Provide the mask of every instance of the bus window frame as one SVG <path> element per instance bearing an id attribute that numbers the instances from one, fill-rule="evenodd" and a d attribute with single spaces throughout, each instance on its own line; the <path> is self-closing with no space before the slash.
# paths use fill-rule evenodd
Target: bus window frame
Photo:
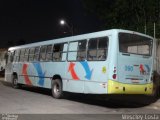
<path id="1" fill-rule="evenodd" d="M 46 55 L 47 49 L 47 45 L 43 45 L 40 47 L 39 56 L 39 61 L 42 62 L 46 62 Z M 43 54 L 45 55 L 43 61 L 42 58 L 42 54 L 41 56 L 42 51 L 41 51 L 43 47 L 45 48 L 45 52 Z"/>
<path id="2" fill-rule="evenodd" d="M 47 49 L 46 49 L 46 61 L 49 62 L 53 61 L 53 44 L 49 44 L 49 45 L 47 45 Z M 50 52 L 48 52 L 48 47 L 51 46 L 51 51 Z M 48 55 L 52 55 L 50 57 L 48 57 Z M 49 60 L 48 58 L 50 58 Z M 50 58 L 51 57 L 51 58 Z"/>
<path id="3" fill-rule="evenodd" d="M 68 46 L 68 50 L 67 54 L 68 52 L 67 57 L 67 61 L 71 62 L 84 61 L 87 59 L 87 49 L 88 43 L 88 39 L 80 39 L 82 40 L 71 41 L 69 42 Z M 79 50 L 79 42 L 82 42 L 80 41 L 85 41 L 86 42 L 85 49 L 85 58 L 83 60 L 79 60 L 77 59 L 78 57 L 78 52 L 82 52 L 84 50 Z M 77 49 L 75 50 L 69 51 L 70 45 L 71 43 L 75 43 L 73 42 L 78 42 L 77 47 Z M 68 55 L 69 53 L 73 53 L 71 52 L 76 52 L 76 60 L 69 60 Z"/>
<path id="4" fill-rule="evenodd" d="M 13 63 L 14 61 L 14 55 L 15 51 L 8 51 L 8 55 L 9 59 L 8 59 L 7 63 Z"/>
<path id="5" fill-rule="evenodd" d="M 19 62 L 20 56 L 20 49 L 18 49 L 14 51 L 14 57 L 13 62 Z M 18 55 L 17 53 L 18 51 Z"/>
<path id="6" fill-rule="evenodd" d="M 29 48 L 25 48 L 25 53 L 24 58 L 24 62 L 28 62 L 29 60 L 29 51 L 30 49 Z M 27 53 L 26 54 L 26 52 L 27 52 Z"/>
<path id="7" fill-rule="evenodd" d="M 87 61 L 106 61 L 108 57 L 108 53 L 109 41 L 109 37 L 107 36 L 104 36 L 100 37 L 91 38 L 88 40 L 87 51 Z M 106 38 L 107 44 L 106 48 L 99 48 L 99 41 L 101 40 L 98 40 L 102 38 Z M 96 50 L 96 60 L 89 60 L 89 51 L 92 50 Z M 93 41 L 93 39 L 97 41 L 98 45 L 97 43 L 96 46 L 97 44 L 96 49 L 89 49 L 89 42 L 92 41 Z M 98 54 L 99 50 L 102 50 L 100 49 L 104 50 L 105 59 L 99 59 L 99 58 Z"/>
<path id="8" fill-rule="evenodd" d="M 40 60 L 40 50 L 41 46 L 35 46 L 34 57 L 33 62 L 39 62 Z M 36 52 L 36 49 L 38 49 L 38 52 Z"/>
<path id="9" fill-rule="evenodd" d="M 29 62 L 33 62 L 34 61 L 35 51 L 35 47 L 30 47 L 32 48 L 29 48 L 28 61 Z M 34 49 L 34 51 L 31 55 L 31 50 Z M 32 56 L 32 60 L 30 60 L 31 58 L 30 57 Z"/>
<path id="10" fill-rule="evenodd" d="M 68 51 L 68 46 L 69 46 L 68 42 L 61 42 L 63 43 L 59 43 L 53 44 L 53 45 L 52 49 L 53 47 L 52 52 L 52 61 L 55 62 L 63 62 L 67 61 Z M 63 44 L 63 49 L 62 50 L 58 52 L 54 52 L 54 46 L 56 45 L 60 45 L 58 44 Z M 60 53 L 60 58 L 59 59 L 61 60 L 56 61 L 58 60 L 54 60 L 54 54 L 56 53 Z M 62 60 L 62 54 L 65 53 L 66 55 L 66 56 L 65 60 Z M 65 51 L 63 51 L 65 43 L 66 45 L 67 43 L 67 50 Z"/>
<path id="11" fill-rule="evenodd" d="M 20 62 L 24 62 L 25 51 L 25 48 L 22 48 L 21 50 L 20 48 L 20 53 L 19 58 L 20 56 L 19 61 Z M 23 53 L 24 52 L 22 56 L 22 51 L 23 50 L 24 50 Z M 22 58 L 21 59 L 21 57 L 22 57 Z"/>
<path id="12" fill-rule="evenodd" d="M 118 35 L 118 43 L 119 49 L 119 53 L 122 53 L 122 55 L 130 55 L 128 56 L 132 55 L 145 56 L 151 57 L 153 53 L 152 54 L 153 49 L 152 51 L 153 47 L 153 39 L 150 38 L 142 35 L 129 33 L 119 32 Z M 121 51 L 120 47 L 121 49 L 120 44 L 120 34 L 122 34 L 135 35 L 140 37 L 147 38 L 149 40 L 151 40 L 151 45 L 149 47 L 149 54 L 140 54 L 138 53 L 138 49 L 139 45 L 137 43 L 136 47 L 137 45 L 137 53 L 127 52 Z M 148 44 L 144 44 L 142 45 L 146 45 Z M 133 45 L 129 45 L 132 46 L 133 46 Z M 146 41 L 147 41 L 147 40 L 146 39 Z M 134 45 L 134 46 L 135 46 L 136 45 Z"/>

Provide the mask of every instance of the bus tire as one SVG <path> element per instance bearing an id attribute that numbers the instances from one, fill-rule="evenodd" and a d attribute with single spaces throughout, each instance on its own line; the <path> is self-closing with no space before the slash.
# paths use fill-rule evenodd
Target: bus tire
<path id="1" fill-rule="evenodd" d="M 18 79 L 17 75 L 13 75 L 12 80 L 12 87 L 16 89 L 20 88 L 21 86 L 22 85 L 18 84 Z"/>
<path id="2" fill-rule="evenodd" d="M 52 80 L 52 96 L 57 99 L 61 99 L 63 96 L 62 83 L 61 79 L 54 79 L 56 80 Z"/>

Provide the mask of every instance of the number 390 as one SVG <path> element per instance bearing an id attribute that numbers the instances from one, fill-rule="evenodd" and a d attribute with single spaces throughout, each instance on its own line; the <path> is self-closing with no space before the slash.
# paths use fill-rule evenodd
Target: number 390
<path id="1" fill-rule="evenodd" d="M 133 66 L 127 65 L 125 67 L 125 71 L 129 71 L 132 72 L 133 70 Z"/>

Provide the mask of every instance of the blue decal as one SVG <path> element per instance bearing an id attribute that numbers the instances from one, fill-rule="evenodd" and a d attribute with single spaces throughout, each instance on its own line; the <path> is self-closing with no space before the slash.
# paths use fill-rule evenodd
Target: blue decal
<path id="1" fill-rule="evenodd" d="M 147 67 L 147 71 L 149 74 L 150 71 L 150 69 L 149 65 L 145 64 L 146 69 Z"/>
<path id="2" fill-rule="evenodd" d="M 80 62 L 84 68 L 86 73 L 86 74 L 85 78 L 89 80 L 91 79 L 92 73 L 93 70 L 90 70 L 88 63 L 85 61 L 84 62 Z"/>
<path id="3" fill-rule="evenodd" d="M 33 63 L 34 67 L 35 67 L 38 74 L 39 78 L 38 84 L 41 86 L 44 86 L 44 81 L 45 73 L 42 72 L 42 69 L 40 63 Z"/>

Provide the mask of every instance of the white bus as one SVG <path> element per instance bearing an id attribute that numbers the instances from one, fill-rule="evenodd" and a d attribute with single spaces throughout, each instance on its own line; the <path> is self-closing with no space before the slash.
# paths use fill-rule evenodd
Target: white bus
<path id="1" fill-rule="evenodd" d="M 65 91 L 74 93 L 95 94 L 152 94 L 153 90 L 153 82 L 152 78 L 153 70 L 153 61 L 154 57 L 155 41 L 152 37 L 136 32 L 125 30 L 115 29 L 104 31 L 69 37 L 40 42 L 19 46 L 9 48 L 8 53 L 9 57 L 8 62 L 6 69 L 5 76 L 5 80 L 12 82 L 14 88 L 18 88 L 21 84 L 40 87 L 47 88 L 51 89 L 54 98 L 61 98 Z"/>

